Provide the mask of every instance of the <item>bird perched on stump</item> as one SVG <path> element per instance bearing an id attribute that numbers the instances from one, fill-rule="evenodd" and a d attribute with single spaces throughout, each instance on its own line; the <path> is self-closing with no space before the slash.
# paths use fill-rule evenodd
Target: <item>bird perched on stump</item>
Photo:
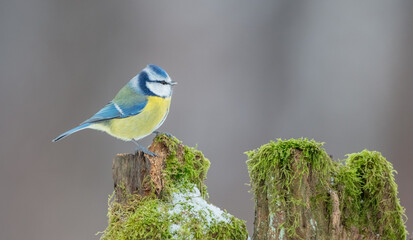
<path id="1" fill-rule="evenodd" d="M 130 80 L 117 94 L 114 99 L 89 119 L 85 121 L 78 126 L 62 134 L 52 141 L 55 142 L 66 137 L 71 134 L 84 129 L 93 129 L 103 131 L 117 138 L 127 141 L 133 141 L 138 147 L 137 151 L 141 151 L 151 156 L 156 155 L 136 142 L 136 141 L 145 137 L 152 133 L 160 133 L 156 131 L 164 122 L 168 114 L 171 101 L 172 91 L 172 86 L 176 84 L 163 69 L 155 65 L 149 65 L 137 75 Z"/>

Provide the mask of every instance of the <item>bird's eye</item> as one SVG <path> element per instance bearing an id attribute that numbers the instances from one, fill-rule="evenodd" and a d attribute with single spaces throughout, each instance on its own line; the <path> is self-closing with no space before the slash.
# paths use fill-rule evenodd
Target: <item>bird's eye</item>
<path id="1" fill-rule="evenodd" d="M 165 81 L 161 81 L 160 83 L 164 85 L 165 85 L 169 84 Z"/>

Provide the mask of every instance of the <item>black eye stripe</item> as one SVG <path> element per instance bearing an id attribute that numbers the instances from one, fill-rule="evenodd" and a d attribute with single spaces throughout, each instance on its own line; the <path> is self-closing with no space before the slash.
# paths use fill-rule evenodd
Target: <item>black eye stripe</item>
<path id="1" fill-rule="evenodd" d="M 148 80 L 148 82 L 153 82 L 160 83 L 164 85 L 169 85 L 169 83 L 163 80 Z"/>

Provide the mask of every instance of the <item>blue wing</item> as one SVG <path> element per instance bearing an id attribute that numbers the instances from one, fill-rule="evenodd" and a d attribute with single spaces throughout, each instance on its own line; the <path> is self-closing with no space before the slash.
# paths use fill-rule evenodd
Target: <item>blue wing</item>
<path id="1" fill-rule="evenodd" d="M 76 132 L 84 129 L 90 126 L 91 124 L 105 120 L 117 118 L 123 118 L 135 115 L 140 113 L 146 105 L 148 101 L 142 101 L 130 107 L 120 106 L 118 104 L 111 102 L 108 104 L 93 116 L 89 119 L 82 123 L 77 127 L 70 130 L 58 136 L 57 138 L 53 139 L 53 143 L 68 136 Z"/>
<path id="2" fill-rule="evenodd" d="M 118 118 L 124 118 L 136 115 L 140 113 L 144 109 L 147 104 L 147 100 L 146 96 L 136 93 L 128 84 L 122 88 L 112 101 L 90 118 L 82 123 L 77 127 L 66 132 L 62 134 L 53 140 L 53 143 L 71 134 L 81 130 L 87 128 L 91 125 L 102 121 L 107 120 Z"/>
<path id="3" fill-rule="evenodd" d="M 87 120 L 82 123 L 82 124 L 89 123 L 94 123 L 106 120 L 117 118 L 124 118 L 128 117 L 133 116 L 140 113 L 143 110 L 147 103 L 147 100 L 140 102 L 132 106 L 128 106 L 117 104 L 113 102 L 111 102 L 104 107 L 93 116 Z"/>

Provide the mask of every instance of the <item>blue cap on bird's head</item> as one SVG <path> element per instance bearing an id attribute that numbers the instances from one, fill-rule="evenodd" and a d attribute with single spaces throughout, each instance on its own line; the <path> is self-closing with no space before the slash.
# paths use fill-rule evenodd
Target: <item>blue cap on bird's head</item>
<path id="1" fill-rule="evenodd" d="M 167 73 L 161 68 L 155 65 L 151 64 L 147 65 L 148 66 L 141 71 L 146 73 L 148 78 L 147 80 L 150 81 L 154 82 L 155 81 L 161 82 L 165 82 L 170 85 L 174 85 L 177 83 L 172 81 Z"/>
<path id="2" fill-rule="evenodd" d="M 164 78 L 168 78 L 168 74 L 161 68 L 155 65 L 151 64 L 149 64 L 148 66 L 147 64 L 146 70 L 147 68 L 149 72 L 150 71 L 155 74 Z"/>
<path id="3" fill-rule="evenodd" d="M 170 97 L 172 93 L 172 86 L 176 84 L 176 82 L 173 82 L 167 73 L 161 68 L 152 64 L 150 64 L 139 73 L 137 77 L 139 84 L 140 89 L 147 95 L 157 96 L 162 97 Z"/>

